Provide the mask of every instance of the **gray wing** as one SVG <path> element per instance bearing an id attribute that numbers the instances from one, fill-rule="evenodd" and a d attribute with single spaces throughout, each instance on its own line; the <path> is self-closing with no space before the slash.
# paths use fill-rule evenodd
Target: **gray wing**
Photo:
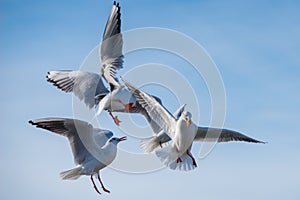
<path id="1" fill-rule="evenodd" d="M 113 136 L 113 133 L 112 132 L 108 130 L 104 130 L 96 128 L 94 128 L 94 139 L 97 145 L 100 147 L 104 146 L 107 141 Z"/>
<path id="2" fill-rule="evenodd" d="M 130 112 L 137 112 L 143 115 L 146 119 L 153 131 L 153 132 L 157 134 L 158 133 L 163 129 L 153 120 L 151 118 L 145 109 L 146 108 L 144 108 L 137 102 L 136 101 L 137 105 L 137 108 L 132 109 Z M 162 103 L 161 99 L 153 95 L 152 94 L 153 99 L 154 97 L 158 103 L 162 105 Z"/>
<path id="3" fill-rule="evenodd" d="M 249 137 L 245 135 L 238 132 L 226 129 L 222 129 L 205 127 L 198 127 L 197 133 L 194 140 L 197 141 L 215 141 L 215 140 L 219 135 L 218 141 L 219 142 L 239 141 L 242 141 L 256 143 L 266 143 Z M 208 131 L 209 128 L 209 133 Z"/>
<path id="4" fill-rule="evenodd" d="M 105 30 L 103 35 L 102 42 L 100 48 L 100 56 L 102 65 L 101 74 L 108 83 L 112 86 L 120 86 L 120 85 L 116 78 L 116 71 L 123 68 L 123 60 L 122 49 L 123 43 L 121 31 L 120 6 L 114 2 L 110 15 L 106 24 Z"/>
<path id="5" fill-rule="evenodd" d="M 177 121 L 179 119 L 185 108 L 186 104 L 184 104 L 180 106 L 173 114 L 173 115 Z"/>
<path id="6" fill-rule="evenodd" d="M 51 83 L 55 86 L 63 91 L 68 92 L 72 92 L 90 108 L 92 108 L 99 103 L 99 100 L 94 97 L 105 94 L 109 92 L 102 82 L 100 75 L 94 73 L 81 71 L 60 70 L 58 71 L 49 71 L 47 77 L 47 81 Z"/>
<path id="7" fill-rule="evenodd" d="M 153 97 L 149 95 L 144 92 L 139 90 L 127 82 L 123 80 L 128 89 L 131 93 L 135 95 L 136 98 L 139 103 L 147 112 L 151 119 L 157 123 L 169 136 L 169 137 L 173 138 L 175 132 L 176 122 L 175 118 Z"/>
<path id="8" fill-rule="evenodd" d="M 85 161 L 85 159 L 89 158 L 91 155 L 87 149 L 84 144 L 88 144 L 89 148 L 93 148 L 96 144 L 93 135 L 93 126 L 86 122 L 80 120 L 63 118 L 44 118 L 42 119 L 30 120 L 29 123 L 36 126 L 37 128 L 41 128 L 64 136 L 68 138 L 72 151 L 75 163 L 80 164 Z"/>

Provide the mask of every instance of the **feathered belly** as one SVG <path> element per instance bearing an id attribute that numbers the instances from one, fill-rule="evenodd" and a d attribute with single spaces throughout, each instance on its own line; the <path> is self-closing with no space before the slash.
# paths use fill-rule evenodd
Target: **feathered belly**
<path id="1" fill-rule="evenodd" d="M 193 143 L 196 132 L 196 130 L 194 126 L 194 124 L 192 124 L 188 126 L 184 123 L 182 123 L 178 126 L 177 127 L 177 131 L 176 129 L 174 141 L 177 148 L 179 154 L 182 154 L 188 150 L 192 144 Z"/>

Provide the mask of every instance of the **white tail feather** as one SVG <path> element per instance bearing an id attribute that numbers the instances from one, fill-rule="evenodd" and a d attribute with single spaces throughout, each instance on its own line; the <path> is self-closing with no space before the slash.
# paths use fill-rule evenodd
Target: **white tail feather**
<path id="1" fill-rule="evenodd" d="M 175 170 L 181 170 L 188 171 L 194 169 L 195 167 L 191 158 L 185 153 L 180 156 L 180 158 L 182 162 L 177 162 L 178 154 L 176 149 L 174 145 L 171 144 L 161 149 L 156 150 L 155 152 L 156 156 L 160 159 L 162 163 L 170 168 L 170 169 Z"/>
<path id="2" fill-rule="evenodd" d="M 76 168 L 62 172 L 60 173 L 60 177 L 64 180 L 73 180 L 77 179 L 82 175 L 83 175 L 81 170 L 83 169 L 80 167 L 78 167 Z"/>

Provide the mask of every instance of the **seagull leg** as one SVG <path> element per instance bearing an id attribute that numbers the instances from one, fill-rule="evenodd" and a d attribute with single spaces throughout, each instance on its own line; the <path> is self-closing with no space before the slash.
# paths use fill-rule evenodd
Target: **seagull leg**
<path id="1" fill-rule="evenodd" d="M 197 164 L 194 157 L 192 156 L 189 150 L 187 150 L 186 154 L 187 152 L 187 154 L 192 160 L 194 166 L 197 167 Z"/>
<path id="2" fill-rule="evenodd" d="M 133 109 L 133 103 L 127 103 L 129 104 L 124 104 L 125 110 L 125 112 L 128 112 Z"/>
<path id="3" fill-rule="evenodd" d="M 112 112 L 110 111 L 108 111 L 110 115 L 113 119 L 116 125 L 119 126 L 121 121 L 119 120 L 117 116 L 113 116 Z"/>
<path id="4" fill-rule="evenodd" d="M 98 173 L 98 179 L 100 183 L 103 190 L 104 191 L 108 193 L 110 193 L 110 191 L 105 188 L 103 183 L 102 182 L 100 178 L 100 175 Z"/>
<path id="5" fill-rule="evenodd" d="M 183 162 L 182 161 L 180 157 L 179 156 L 177 159 L 177 163 Z"/>
<path id="6" fill-rule="evenodd" d="M 138 109 L 138 105 L 136 102 L 136 105 L 133 105 L 133 103 L 127 103 L 129 104 L 124 104 L 125 110 L 125 112 L 129 112 L 134 109 Z"/>
<path id="7" fill-rule="evenodd" d="M 101 194 L 97 188 L 97 187 L 93 179 L 93 175 L 91 175 L 90 178 L 93 184 L 94 188 L 95 189 L 97 193 L 101 195 Z"/>

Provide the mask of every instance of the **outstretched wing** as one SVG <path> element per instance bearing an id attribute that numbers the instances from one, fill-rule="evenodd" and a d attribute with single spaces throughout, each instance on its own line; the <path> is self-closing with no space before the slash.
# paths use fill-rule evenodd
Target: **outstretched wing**
<path id="1" fill-rule="evenodd" d="M 105 80 L 109 83 L 111 87 L 120 86 L 120 85 L 116 78 L 116 71 L 123 68 L 123 59 L 122 50 L 123 42 L 122 38 L 121 29 L 120 8 L 119 3 L 114 2 L 110 15 L 106 24 L 105 30 L 103 36 L 102 42 L 100 48 L 100 56 L 102 65 L 101 74 Z"/>
<path id="2" fill-rule="evenodd" d="M 177 121 L 179 119 L 185 108 L 186 104 L 184 104 L 180 106 L 173 114 L 173 115 Z"/>
<path id="3" fill-rule="evenodd" d="M 123 80 L 129 91 L 136 96 L 136 98 L 140 105 L 146 110 L 148 114 L 151 118 L 154 121 L 167 133 L 169 137 L 173 138 L 175 132 L 176 122 L 175 118 L 153 97 L 149 95 L 144 92 L 139 90 L 129 83 Z"/>
<path id="4" fill-rule="evenodd" d="M 95 73 L 80 71 L 62 70 L 57 71 L 49 71 L 47 77 L 47 81 L 51 83 L 55 86 L 63 91 L 68 92 L 73 92 L 75 96 L 76 96 L 86 104 L 90 108 L 92 108 L 99 103 L 99 99 L 95 99 L 95 96 L 103 95 L 109 93 L 109 92 L 103 83 L 100 75 Z"/>
<path id="5" fill-rule="evenodd" d="M 41 118 L 43 119 L 30 120 L 29 123 L 36 126 L 37 128 L 41 128 L 58 134 L 67 137 L 71 146 L 72 152 L 74 157 L 74 161 L 76 164 L 80 164 L 90 157 L 92 153 L 88 152 L 98 145 L 95 143 L 94 133 L 93 135 L 94 130 L 92 125 L 86 122 L 80 120 L 63 118 Z"/>
<path id="6" fill-rule="evenodd" d="M 221 142 L 238 141 L 242 141 L 256 143 L 266 143 L 255 139 L 249 137 L 245 135 L 238 132 L 226 129 L 222 129 L 205 127 L 198 127 L 197 133 L 194 140 L 197 141 L 216 141 Z"/>

